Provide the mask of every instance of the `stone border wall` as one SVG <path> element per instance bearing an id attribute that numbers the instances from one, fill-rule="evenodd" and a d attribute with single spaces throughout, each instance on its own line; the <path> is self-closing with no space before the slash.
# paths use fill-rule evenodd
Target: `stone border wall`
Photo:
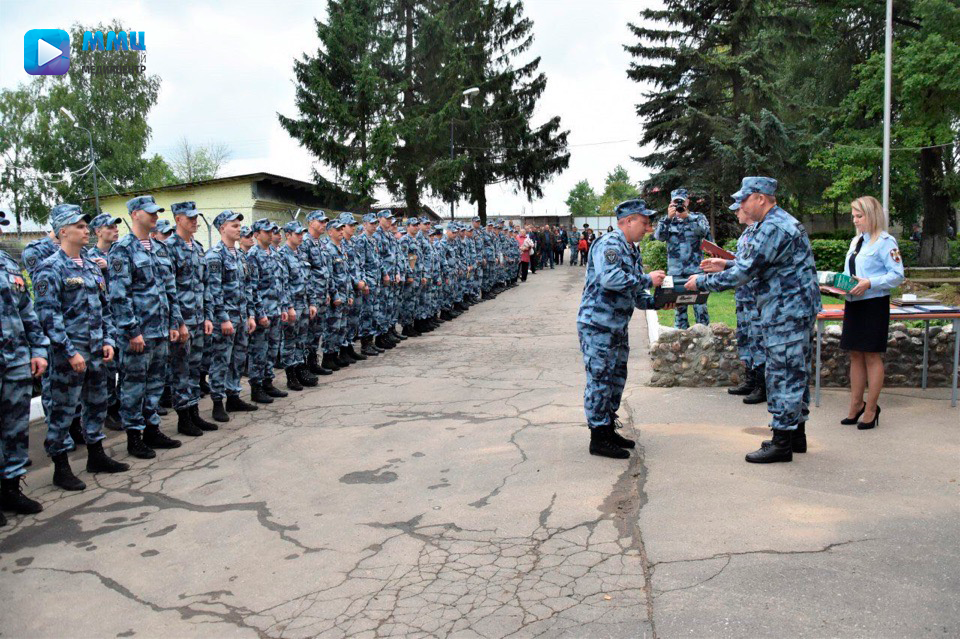
<path id="1" fill-rule="evenodd" d="M 677 386 L 694 387 L 731 386 L 739 384 L 743 374 L 743 367 L 738 357 L 735 330 L 719 322 L 708 326 L 696 325 L 686 331 L 662 327 L 659 339 L 650 346 L 653 372 L 650 385 L 663 387 Z M 889 325 L 888 349 L 885 355 L 885 386 L 919 387 L 921 383 L 923 344 L 923 328 L 909 328 L 900 322 Z M 951 326 L 930 326 L 929 335 L 928 387 L 950 387 L 953 364 L 954 333 Z M 849 357 L 839 346 L 841 328 L 839 324 L 831 323 L 826 325 L 821 347 L 821 384 L 826 387 L 848 387 Z M 815 360 L 811 365 L 811 385 L 813 379 Z"/>

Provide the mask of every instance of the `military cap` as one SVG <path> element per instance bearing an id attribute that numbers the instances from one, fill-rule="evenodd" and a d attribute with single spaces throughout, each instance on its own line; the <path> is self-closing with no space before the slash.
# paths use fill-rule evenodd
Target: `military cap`
<path id="1" fill-rule="evenodd" d="M 375 223 L 377 220 L 377 213 L 367 213 L 362 217 L 362 221 L 366 223 Z"/>
<path id="2" fill-rule="evenodd" d="M 406 224 L 407 226 L 414 225 L 418 225 L 420 222 L 418 218 L 416 217 L 411 217 L 406 220 Z"/>
<path id="3" fill-rule="evenodd" d="M 435 225 L 431 228 L 430 235 L 442 235 L 443 233 L 443 227 L 439 225 Z"/>
<path id="4" fill-rule="evenodd" d="M 320 210 L 315 210 L 307 214 L 306 219 L 308 222 L 313 221 L 317 221 L 324 222 L 328 221 L 328 218 L 324 211 Z"/>
<path id="5" fill-rule="evenodd" d="M 139 196 L 131 199 L 126 203 L 129 213 L 139 210 L 142 210 L 148 213 L 156 213 L 163 212 L 165 209 L 157 205 L 153 196 L 147 195 L 145 196 Z"/>
<path id="6" fill-rule="evenodd" d="M 241 236 L 244 237 L 251 237 L 253 233 L 253 231 L 250 226 L 245 225 L 241 227 Z"/>
<path id="7" fill-rule="evenodd" d="M 335 218 L 329 222 L 328 227 L 335 229 L 341 229 L 346 223 L 339 218 Z"/>
<path id="8" fill-rule="evenodd" d="M 495 225 L 493 220 L 489 219 L 488 220 L 486 224 L 487 227 L 494 227 Z"/>
<path id="9" fill-rule="evenodd" d="M 495 224 L 495 228 L 501 229 L 503 228 L 503 224 L 502 221 L 498 220 Z"/>
<path id="10" fill-rule="evenodd" d="M 383 210 L 377 213 L 377 218 L 387 218 L 391 219 L 395 218 L 391 210 Z"/>
<path id="11" fill-rule="evenodd" d="M 615 209 L 617 220 L 622 219 L 635 214 L 639 214 L 648 217 L 655 215 L 656 211 L 648 209 L 644 201 L 639 199 L 634 199 L 621 202 Z"/>
<path id="12" fill-rule="evenodd" d="M 283 232 L 288 233 L 302 234 L 306 230 L 298 220 L 294 220 L 287 223 L 283 226 Z"/>
<path id="13" fill-rule="evenodd" d="M 680 199 L 687 200 L 689 196 L 687 189 L 683 188 L 679 188 L 671 191 L 671 200 Z"/>
<path id="14" fill-rule="evenodd" d="M 740 209 L 741 207 L 741 202 L 740 200 L 736 200 L 727 208 L 732 211 L 736 211 Z"/>
<path id="15" fill-rule="evenodd" d="M 265 218 L 261 218 L 263 219 L 256 220 L 251 227 L 254 232 L 259 231 L 271 231 L 278 230 L 277 225 L 271 220 Z"/>
<path id="16" fill-rule="evenodd" d="M 357 222 L 355 218 L 352 214 L 347 212 L 344 212 L 339 215 L 337 219 L 342 222 L 346 225 L 357 225 Z"/>
<path id="17" fill-rule="evenodd" d="M 165 219 L 158 220 L 158 221 L 153 230 L 158 233 L 164 234 L 168 234 L 174 232 L 174 226 L 170 221 Z"/>
<path id="18" fill-rule="evenodd" d="M 95 230 L 102 227 L 116 225 L 123 221 L 119 218 L 107 213 L 103 213 L 98 215 L 91 220 L 89 224 L 91 230 Z"/>
<path id="19" fill-rule="evenodd" d="M 62 228 L 68 225 L 75 224 L 82 220 L 89 222 L 91 217 L 83 213 L 81 209 L 78 205 L 68 204 L 60 204 L 51 209 L 49 219 L 55 234 Z"/>
<path id="20" fill-rule="evenodd" d="M 481 218 L 479 216 L 475 216 L 470 220 L 473 222 L 481 222 Z"/>
<path id="21" fill-rule="evenodd" d="M 216 229 L 218 230 L 227 222 L 237 220 L 243 221 L 242 214 L 229 210 L 225 210 L 216 216 L 213 223 Z"/>
<path id="22" fill-rule="evenodd" d="M 778 185 L 777 180 L 767 177 L 744 177 L 742 181 L 740 190 L 732 195 L 735 200 L 741 201 L 753 193 L 758 193 L 768 195 L 775 195 Z"/>
<path id="23" fill-rule="evenodd" d="M 183 202 L 173 203 L 171 206 L 171 211 L 174 216 L 179 215 L 184 215 L 190 218 L 197 217 L 200 213 L 196 207 L 196 203 L 192 201 Z"/>

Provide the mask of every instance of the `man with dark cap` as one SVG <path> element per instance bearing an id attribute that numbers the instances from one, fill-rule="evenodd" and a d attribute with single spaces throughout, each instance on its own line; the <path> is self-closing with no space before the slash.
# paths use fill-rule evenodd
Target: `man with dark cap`
<path id="1" fill-rule="evenodd" d="M 314 387 L 318 385 L 318 378 L 312 374 L 306 364 L 306 356 L 309 351 L 309 322 L 319 316 L 318 309 L 311 302 L 310 283 L 311 265 L 301 249 L 306 230 L 299 221 L 295 220 L 284 225 L 285 241 L 278 252 L 285 292 L 285 300 L 288 305 L 288 321 L 283 327 L 283 343 L 281 357 L 281 364 L 286 373 L 288 390 L 302 391 L 304 387 Z"/>
<path id="2" fill-rule="evenodd" d="M 258 289 L 263 318 L 258 321 L 256 329 L 250 338 L 248 361 L 248 371 L 253 401 L 259 403 L 271 403 L 273 399 L 287 397 L 287 393 L 273 386 L 273 365 L 277 358 L 281 340 L 282 324 L 289 321 L 289 305 L 280 264 L 272 246 L 273 233 L 279 233 L 279 226 L 267 219 L 259 219 L 252 226 L 256 244 L 248 253 L 247 260 L 253 285 Z"/>
<path id="3" fill-rule="evenodd" d="M 379 298 L 384 285 L 382 281 L 383 271 L 379 255 L 379 240 L 375 234 L 378 227 L 376 213 L 367 213 L 362 217 L 363 231 L 356 236 L 355 241 L 359 262 L 366 288 L 366 293 L 361 308 L 359 335 L 361 339 L 361 353 L 368 356 L 375 356 L 386 351 L 374 342 L 379 335 L 378 326 L 378 314 L 380 310 Z"/>
<path id="4" fill-rule="evenodd" d="M 169 344 L 179 340 L 184 328 L 166 247 L 148 236 L 155 226 L 158 213 L 163 211 L 151 196 L 137 196 L 127 202 L 132 232 L 114 244 L 109 252 L 111 277 L 109 292 L 111 313 L 117 330 L 118 347 L 123 352 L 120 397 L 122 422 L 127 435 L 128 452 L 138 458 L 147 459 L 155 457 L 156 448 L 178 448 L 182 443 L 161 433 L 158 406 L 163 387 Z"/>
<path id="5" fill-rule="evenodd" d="M 307 228 L 298 251 L 302 258 L 309 266 L 307 287 L 315 297 L 315 303 L 317 310 L 315 317 L 309 319 L 307 333 L 304 338 L 306 346 L 305 365 L 311 375 L 331 375 L 334 369 L 328 367 L 329 362 L 321 364 L 318 354 L 323 348 L 326 332 L 326 316 L 330 309 L 330 262 L 324 247 L 326 242 L 324 235 L 329 219 L 323 210 L 315 210 L 307 214 L 306 219 Z"/>

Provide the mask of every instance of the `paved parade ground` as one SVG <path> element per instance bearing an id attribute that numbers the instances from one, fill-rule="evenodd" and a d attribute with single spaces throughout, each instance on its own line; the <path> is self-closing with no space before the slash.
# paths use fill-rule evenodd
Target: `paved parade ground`
<path id="1" fill-rule="evenodd" d="M 325 379 L 319 386 L 251 414 L 235 415 L 230 424 L 148 462 L 128 458 L 117 433 L 109 433 L 110 450 L 134 466 L 127 474 L 92 476 L 82 471 L 84 454 L 73 453 L 73 465 L 89 489 L 72 495 L 51 486 L 51 466 L 42 451 L 43 426 L 31 427 L 32 467 L 25 490 L 46 507 L 38 516 L 15 516 L 0 532 L 0 637 L 365 637 L 384 636 L 529 637 L 947 637 L 960 635 L 960 444 L 960 421 L 945 389 L 884 391 L 881 427 L 867 433 L 837 424 L 847 405 L 843 391 L 828 390 L 808 425 L 810 451 L 789 464 L 747 465 L 742 459 L 767 433 L 764 406 L 745 406 L 721 389 L 647 388 L 646 326 L 641 312 L 632 322 L 630 378 L 621 415 L 641 445 L 628 462 L 589 456 L 582 408 L 583 370 L 574 326 L 583 270 L 558 265 L 427 335 Z M 163 429 L 175 431 L 172 414 Z"/>

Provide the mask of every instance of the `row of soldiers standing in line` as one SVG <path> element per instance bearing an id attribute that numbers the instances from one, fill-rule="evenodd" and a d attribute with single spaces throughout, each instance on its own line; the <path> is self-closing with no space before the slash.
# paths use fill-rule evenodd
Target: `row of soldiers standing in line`
<path id="1" fill-rule="evenodd" d="M 104 213 L 91 220 L 77 205 L 60 204 L 51 211 L 52 234 L 27 246 L 21 258 L 34 284 L 35 307 L 16 261 L 0 250 L 0 262 L 8 273 L 0 290 L 5 363 L 0 405 L 3 409 L 0 509 L 20 513 L 39 513 L 42 505 L 24 495 L 19 483 L 29 465 L 27 432 L 32 376 L 41 378 L 42 401 L 48 424 L 45 448 L 54 463 L 54 484 L 68 490 L 84 490 L 85 484 L 71 470 L 67 456 L 81 441 L 87 446 L 87 472 L 123 472 L 130 467 L 109 457 L 103 449 L 103 426 L 112 419 L 127 435 L 127 451 L 136 458 L 153 459 L 156 450 L 182 446 L 160 430 L 161 398 L 168 383 L 180 434 L 196 437 L 219 428 L 199 415 L 199 400 L 208 374 L 214 422 L 229 422 L 229 413 L 258 410 L 240 398 L 242 375 L 248 376 L 253 403 L 268 404 L 289 394 L 273 386 L 275 366 L 285 370 L 288 391 L 318 385 L 318 377 L 378 354 L 458 316 L 474 304 L 516 285 L 520 253 L 514 229 L 500 222 L 449 223 L 445 228 L 411 216 L 399 227 L 390 210 L 363 215 L 361 232 L 353 215 L 346 212 L 330 220 L 322 210 L 307 214 L 307 228 L 295 220 L 282 226 L 264 218 L 245 228 L 242 214 L 225 210 L 213 220 L 222 241 L 207 251 L 195 237 L 199 212 L 192 201 L 173 204 L 175 227 L 157 217 L 163 210 L 150 195 L 127 201 L 132 233 L 118 240 L 120 219 Z M 97 235 L 97 245 L 87 248 L 91 230 Z"/>

